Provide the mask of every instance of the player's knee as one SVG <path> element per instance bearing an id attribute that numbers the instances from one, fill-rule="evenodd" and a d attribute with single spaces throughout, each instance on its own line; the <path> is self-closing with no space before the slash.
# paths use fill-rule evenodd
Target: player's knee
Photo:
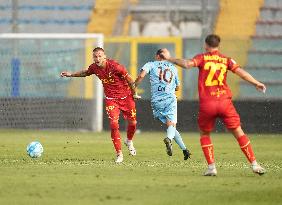
<path id="1" fill-rule="evenodd" d="M 136 129 L 137 121 L 136 120 L 134 121 L 128 121 L 128 128 L 135 129 Z"/>
<path id="2" fill-rule="evenodd" d="M 114 120 L 110 121 L 110 124 L 111 130 L 118 130 L 119 128 L 119 124 L 117 120 Z"/>

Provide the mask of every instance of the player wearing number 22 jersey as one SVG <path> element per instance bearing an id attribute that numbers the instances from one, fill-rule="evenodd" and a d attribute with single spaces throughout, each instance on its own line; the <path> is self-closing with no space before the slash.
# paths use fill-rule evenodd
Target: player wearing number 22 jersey
<path id="1" fill-rule="evenodd" d="M 184 68 L 198 67 L 199 71 L 198 80 L 198 90 L 200 103 L 199 108 L 198 123 L 200 131 L 200 140 L 202 149 L 208 165 L 208 170 L 203 174 L 206 176 L 215 176 L 217 172 L 215 165 L 213 145 L 210 136 L 211 131 L 213 130 L 216 118 L 220 118 L 228 129 L 233 134 L 246 157 L 251 164 L 253 172 L 264 175 L 265 171 L 257 162 L 251 146 L 250 141 L 246 134 L 243 131 L 241 127 L 240 118 L 231 100 L 232 96 L 231 92 L 226 82 L 227 75 L 227 71 L 231 71 L 246 81 L 254 85 L 257 90 L 264 92 L 266 88 L 264 84 L 258 81 L 245 71 L 232 59 L 220 53 L 219 49 L 220 37 L 216 35 L 212 34 L 206 37 L 205 42 L 205 48 L 206 52 L 195 56 L 195 57 L 189 60 L 171 58 L 168 52 L 164 49 L 163 55 L 165 59 Z"/>
<path id="2" fill-rule="evenodd" d="M 179 82 L 177 70 L 175 66 L 171 63 L 163 59 L 160 55 L 163 49 L 159 49 L 155 55 L 156 61 L 146 63 L 141 69 L 141 71 L 135 82 L 136 87 L 142 81 L 146 74 L 150 74 L 151 94 L 151 105 L 153 112 L 154 117 L 158 119 L 163 123 L 167 125 L 167 135 L 164 141 L 168 155 L 172 156 L 172 140 L 173 138 L 178 145 L 183 150 L 184 160 L 186 160 L 190 157 L 190 153 L 187 149 L 179 133 L 176 129 L 177 117 L 177 101 L 176 97 L 175 92 L 179 87 L 180 82 Z"/>
<path id="3" fill-rule="evenodd" d="M 201 130 L 212 131 L 215 123 L 216 117 L 220 116 L 228 129 L 236 128 L 241 125 L 240 118 L 233 105 L 231 101 L 232 95 L 231 91 L 226 82 L 227 72 L 229 70 L 234 72 L 239 66 L 234 60 L 221 54 L 217 49 L 215 51 L 203 53 L 196 56 L 192 59 L 194 66 L 199 68 L 198 85 L 198 90 L 200 102 L 200 109 L 198 119 L 198 123 Z"/>

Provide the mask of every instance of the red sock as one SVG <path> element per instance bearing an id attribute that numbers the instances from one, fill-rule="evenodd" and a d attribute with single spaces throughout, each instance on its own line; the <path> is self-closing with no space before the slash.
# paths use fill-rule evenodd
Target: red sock
<path id="1" fill-rule="evenodd" d="M 245 135 L 243 135 L 238 138 L 237 139 L 237 140 L 239 144 L 241 149 L 247 158 L 250 163 L 252 163 L 255 159 L 254 152 L 253 152 L 249 138 Z"/>
<path id="2" fill-rule="evenodd" d="M 121 150 L 121 141 L 120 136 L 119 129 L 111 129 L 111 136 L 113 143 L 115 149 L 118 154 Z"/>
<path id="3" fill-rule="evenodd" d="M 136 130 L 136 123 L 132 124 L 129 124 L 128 122 L 127 131 L 127 138 L 128 140 L 132 140 Z"/>
<path id="4" fill-rule="evenodd" d="M 205 157 L 208 164 L 210 164 L 214 163 L 214 150 L 213 145 L 211 141 L 210 136 L 202 136 L 200 139 L 201 146 Z"/>

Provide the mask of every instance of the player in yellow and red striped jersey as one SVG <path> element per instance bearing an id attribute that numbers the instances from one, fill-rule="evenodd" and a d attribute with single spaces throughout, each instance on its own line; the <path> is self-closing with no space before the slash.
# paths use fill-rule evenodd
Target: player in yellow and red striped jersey
<path id="1" fill-rule="evenodd" d="M 228 129 L 234 136 L 237 140 L 241 149 L 251 164 L 253 172 L 259 174 L 265 174 L 265 169 L 260 166 L 257 162 L 248 137 L 242 130 L 241 125 L 240 118 L 232 102 L 232 94 L 226 82 L 227 75 L 227 71 L 231 71 L 246 81 L 252 84 L 260 91 L 265 92 L 266 88 L 264 84 L 258 81 L 240 67 L 233 59 L 221 54 L 219 50 L 220 38 L 218 35 L 211 34 L 206 37 L 205 42 L 205 48 L 206 52 L 197 55 L 190 60 L 170 58 L 169 52 L 165 51 L 162 53 L 165 59 L 184 68 L 198 67 L 199 71 L 198 81 L 199 107 L 198 124 L 200 131 L 200 141 L 204 155 L 208 164 L 208 168 L 204 175 L 207 176 L 213 176 L 217 175 L 214 157 L 214 148 L 210 136 L 211 131 L 213 130 L 216 118 L 220 118 Z"/>

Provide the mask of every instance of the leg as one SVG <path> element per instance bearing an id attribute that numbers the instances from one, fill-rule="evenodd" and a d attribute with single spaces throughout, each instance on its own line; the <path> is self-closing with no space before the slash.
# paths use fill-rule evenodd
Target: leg
<path id="1" fill-rule="evenodd" d="M 180 149 L 182 149 L 183 154 L 184 156 L 184 160 L 188 160 L 186 159 L 190 158 L 191 154 L 187 148 L 186 147 L 179 132 L 176 130 L 174 139 L 177 144 L 179 145 Z"/>
<path id="2" fill-rule="evenodd" d="M 112 100 L 106 100 L 106 110 L 110 123 L 111 132 L 111 136 L 115 150 L 116 150 L 117 156 L 116 162 L 119 163 L 123 162 L 123 158 L 121 146 L 121 139 L 119 129 L 119 117 L 120 111 L 117 104 Z"/>
<path id="3" fill-rule="evenodd" d="M 249 138 L 245 134 L 242 129 L 241 126 L 240 117 L 235 108 L 231 100 L 226 100 L 221 102 L 222 103 L 221 108 L 225 108 L 221 112 L 221 114 L 223 121 L 225 125 L 237 140 L 240 147 L 242 151 L 245 155 L 248 160 L 252 165 L 253 171 L 256 173 L 260 174 L 264 174 L 266 172 L 265 171 L 261 166 L 257 164 L 255 156 L 251 146 Z"/>
<path id="4" fill-rule="evenodd" d="M 260 175 L 265 173 L 266 171 L 257 163 L 252 147 L 249 139 L 242 129 L 240 125 L 239 127 L 238 127 L 234 129 L 230 129 L 231 132 L 238 142 L 239 145 L 242 151 L 245 155 L 248 160 L 252 165 L 252 168 L 255 173 L 260 174 Z"/>
<path id="5" fill-rule="evenodd" d="M 200 131 L 200 142 L 204 156 L 206 160 L 208 165 L 208 169 L 207 170 L 204 174 L 204 176 L 215 176 L 217 175 L 217 171 L 215 166 L 214 153 L 214 147 L 211 140 L 210 135 L 210 134 L 213 129 L 217 115 L 217 103 L 209 102 L 208 103 L 204 103 L 200 104 L 200 107 L 198 119 L 198 123 Z"/>
<path id="6" fill-rule="evenodd" d="M 169 156 L 172 156 L 172 144 L 171 142 L 174 137 L 176 132 L 175 123 L 169 120 L 168 119 L 166 123 L 167 125 L 167 137 L 163 140 L 166 146 L 166 151 Z"/>
<path id="7" fill-rule="evenodd" d="M 111 132 L 111 136 L 113 143 L 115 149 L 117 154 L 121 153 L 122 152 L 121 147 L 121 141 L 119 129 L 119 125 L 117 120 L 111 120 L 110 122 Z"/>
<path id="8" fill-rule="evenodd" d="M 204 174 L 206 176 L 215 176 L 217 175 L 217 171 L 215 166 L 214 153 L 214 148 L 212 142 L 211 143 L 210 132 L 208 131 L 200 131 L 200 141 L 202 149 L 204 155 L 208 165 L 208 169 L 207 170 Z"/>
<path id="9" fill-rule="evenodd" d="M 136 126 L 137 122 L 136 120 L 128 120 L 127 131 L 127 138 L 128 140 L 132 140 L 134 136 L 136 130 Z"/>
<path id="10" fill-rule="evenodd" d="M 176 143 L 177 143 L 181 150 L 186 150 L 187 149 L 184 143 L 180 134 L 176 129 L 175 131 L 175 135 L 174 139 Z"/>
<path id="11" fill-rule="evenodd" d="M 135 103 L 132 97 L 129 97 L 125 99 L 121 101 L 121 102 L 123 113 L 124 118 L 127 120 L 127 139 L 125 140 L 125 144 L 128 148 L 129 151 L 132 156 L 135 156 L 136 154 L 136 149 L 134 148 L 132 139 L 133 139 L 136 129 L 136 123 L 137 125 L 136 116 L 136 112 Z"/>
<path id="12" fill-rule="evenodd" d="M 136 130 L 136 123 L 138 123 L 134 120 L 135 121 L 130 120 L 128 121 L 127 132 L 127 139 L 125 140 L 125 144 L 128 148 L 129 151 L 132 156 L 135 156 L 136 154 L 136 150 L 133 144 L 133 141 L 132 140 Z"/>

